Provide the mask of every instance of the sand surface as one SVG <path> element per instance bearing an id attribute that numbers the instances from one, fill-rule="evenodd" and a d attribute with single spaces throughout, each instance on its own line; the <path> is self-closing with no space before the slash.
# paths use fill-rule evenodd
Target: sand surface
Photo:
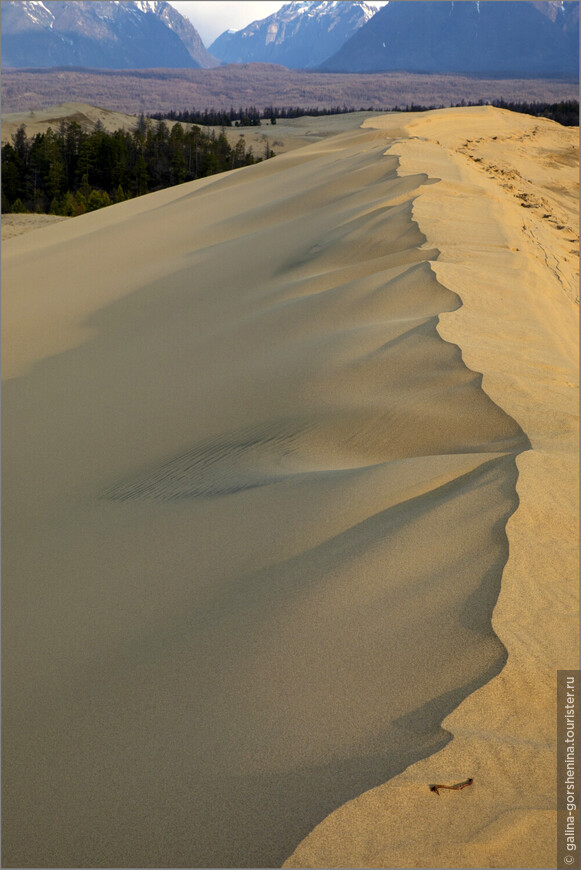
<path id="1" fill-rule="evenodd" d="M 139 116 L 110 110 L 85 103 L 72 101 L 61 103 L 45 108 L 19 112 L 3 113 L 1 119 L 1 133 L 2 143 L 9 142 L 20 126 L 25 125 L 27 136 L 31 138 L 40 133 L 44 133 L 50 127 L 56 131 L 62 122 L 76 122 L 87 132 L 92 131 L 97 124 L 101 124 L 104 129 L 111 132 L 121 129 L 132 130 L 136 125 Z"/>
<path id="2" fill-rule="evenodd" d="M 470 109 L 420 115 L 398 131 L 390 118 L 381 122 L 386 131 L 408 137 L 388 149 L 400 157 L 399 172 L 406 177 L 420 166 L 439 184 L 422 189 L 412 208 L 415 220 L 441 253 L 432 266 L 439 280 L 462 297 L 462 307 L 441 317 L 437 332 L 448 341 L 459 342 L 466 365 L 482 372 L 485 392 L 517 420 L 530 438 L 532 449 L 517 456 L 519 507 L 506 524 L 510 552 L 493 618 L 495 632 L 508 650 L 508 661 L 500 675 L 470 696 L 442 722 L 454 739 L 440 752 L 408 768 L 401 776 L 349 803 L 326 819 L 284 865 L 291 867 L 556 867 L 556 670 L 578 667 L 578 294 L 578 130 L 565 130 L 549 122 L 489 109 Z M 427 784 L 459 782 L 474 777 L 471 788 L 432 795 Z"/>
<path id="3" fill-rule="evenodd" d="M 491 121 L 519 137 L 538 122 L 479 108 L 405 118 L 371 119 L 363 129 L 320 128 L 327 137 L 255 166 L 126 202 L 10 240 L 3 246 L 3 829 L 5 866 L 278 866 L 321 821 L 288 862 L 292 866 L 426 866 L 452 849 L 459 863 L 512 852 L 512 826 L 529 835 L 536 861 L 546 858 L 552 796 L 539 790 L 520 803 L 501 765 L 552 764 L 552 668 L 574 662 L 573 620 L 538 634 L 540 608 L 557 620 L 570 580 L 575 559 L 573 489 L 575 307 L 560 246 L 573 235 L 521 201 L 461 148 L 467 129 L 484 155 Z M 473 789 L 434 797 L 425 785 L 436 772 L 445 778 L 476 777 Z M 453 843 L 437 840 L 451 813 L 449 797 L 465 802 Z M 556 150 L 563 128 L 545 122 L 538 143 Z M 514 722 L 514 692 L 541 712 Z M 551 235 L 559 269 L 547 266 L 539 227 Z M 464 847 L 488 806 L 479 852 Z M 503 788 L 496 815 L 485 802 Z"/>
<path id="4" fill-rule="evenodd" d="M 29 232 L 47 227 L 59 222 L 70 220 L 71 218 L 53 215 L 41 214 L 3 214 L 0 221 L 1 237 L 2 241 L 22 235 Z"/>

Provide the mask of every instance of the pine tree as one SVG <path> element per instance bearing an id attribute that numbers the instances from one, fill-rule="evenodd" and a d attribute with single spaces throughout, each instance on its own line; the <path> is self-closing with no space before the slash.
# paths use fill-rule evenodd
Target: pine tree
<path id="1" fill-rule="evenodd" d="M 72 195 L 70 190 L 67 190 L 61 200 L 60 205 L 59 214 L 65 216 L 73 216 L 74 212 L 75 203 Z"/>
<path id="2" fill-rule="evenodd" d="M 18 128 L 15 134 L 12 135 L 12 139 L 14 150 L 25 166 L 28 162 L 28 158 L 30 151 L 30 145 L 26 133 L 26 126 L 22 123 Z"/>
<path id="3" fill-rule="evenodd" d="M 93 211 L 111 205 L 111 200 L 107 192 L 95 189 L 91 191 L 87 204 L 87 211 Z"/>
<path id="4" fill-rule="evenodd" d="M 12 205 L 11 209 L 12 213 L 28 213 L 28 211 L 25 207 L 21 199 L 17 198 Z"/>
<path id="5" fill-rule="evenodd" d="M 88 178 L 88 173 L 84 173 L 82 177 L 81 184 L 78 190 L 78 192 L 82 197 L 86 204 L 87 203 L 92 190 Z"/>
<path id="6" fill-rule="evenodd" d="M 87 209 L 87 200 L 80 189 L 75 193 L 74 200 L 74 206 L 73 215 L 78 216 L 86 213 Z"/>
<path id="7" fill-rule="evenodd" d="M 134 179 L 134 188 L 138 196 L 149 192 L 149 188 L 148 184 L 149 182 L 147 166 L 145 159 L 142 153 L 140 153 L 137 158 L 135 166 Z"/>
<path id="8" fill-rule="evenodd" d="M 65 178 L 65 168 L 61 158 L 58 155 L 51 163 L 49 167 L 46 189 L 49 197 L 58 198 Z"/>
<path id="9" fill-rule="evenodd" d="M 245 160 L 246 148 L 245 137 L 241 135 L 232 151 L 231 162 L 231 168 L 236 168 L 242 166 Z"/>

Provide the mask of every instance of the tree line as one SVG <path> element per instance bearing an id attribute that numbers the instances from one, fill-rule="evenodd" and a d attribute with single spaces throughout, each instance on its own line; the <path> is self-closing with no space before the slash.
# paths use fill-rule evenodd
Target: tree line
<path id="1" fill-rule="evenodd" d="M 544 117 L 555 121 L 564 126 L 579 126 L 579 102 L 575 100 L 562 101 L 557 103 L 541 102 L 516 102 L 500 99 L 491 101 L 491 105 L 499 108 L 540 117 Z"/>
<path id="2" fill-rule="evenodd" d="M 264 158 L 255 156 L 242 135 L 234 146 L 230 145 L 223 131 L 206 133 L 197 126 L 186 129 L 178 122 L 170 129 L 164 121 L 155 123 L 141 115 L 135 129 L 107 132 L 99 122 L 91 132 L 84 131 L 76 121 L 63 121 L 55 131 L 51 128 L 32 137 L 27 137 L 25 125 L 21 125 L 1 152 L 2 178 L 2 212 L 37 212 L 74 216 L 134 197 L 188 181 L 258 162 Z M 264 157 L 274 156 L 267 144 Z"/>
<path id="3" fill-rule="evenodd" d="M 415 112 L 446 108 L 443 104 L 424 105 L 413 103 L 402 105 L 396 105 L 388 108 L 368 106 L 357 109 L 353 106 L 339 105 L 327 108 L 304 106 L 294 106 L 280 107 L 271 105 L 260 109 L 254 106 L 223 111 L 207 108 L 202 111 L 195 108 L 180 111 L 172 110 L 168 113 L 155 113 L 148 116 L 153 119 L 160 119 L 211 126 L 260 126 L 263 122 L 275 124 L 278 119 L 289 119 L 306 116 L 320 116 L 359 112 Z M 579 103 L 576 99 L 554 103 L 539 101 L 528 102 L 508 101 L 501 98 L 492 100 L 462 101 L 449 105 L 453 107 L 488 105 L 534 116 L 550 118 L 566 126 L 579 126 Z"/>
<path id="4" fill-rule="evenodd" d="M 360 111 L 377 111 L 371 107 L 362 107 L 358 109 L 347 105 L 324 108 L 318 107 L 278 107 L 273 105 L 260 109 L 255 106 L 226 110 L 219 110 L 207 108 L 203 110 L 195 109 L 178 111 L 174 110 L 162 113 L 152 113 L 147 116 L 153 119 L 163 119 L 185 123 L 191 123 L 206 126 L 261 126 L 262 122 L 274 124 L 279 119 L 287 119 L 307 116 L 322 116 L 349 113 Z"/>

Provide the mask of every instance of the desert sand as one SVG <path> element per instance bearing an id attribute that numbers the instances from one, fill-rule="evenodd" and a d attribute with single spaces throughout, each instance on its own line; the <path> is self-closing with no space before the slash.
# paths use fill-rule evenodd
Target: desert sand
<path id="1" fill-rule="evenodd" d="M 3 245 L 3 865 L 193 867 L 315 866 L 545 866 L 554 849 L 554 669 L 576 666 L 576 319 L 575 130 L 485 107 L 370 119 L 353 129 L 325 127 L 326 137 L 257 165 L 139 198 L 11 239 Z M 470 777 L 472 787 L 435 797 L 426 784 Z"/>
<path id="2" fill-rule="evenodd" d="M 462 308 L 442 314 L 437 331 L 447 341 L 459 343 L 465 364 L 483 373 L 483 390 L 521 425 L 530 439 L 532 449 L 517 456 L 519 507 L 507 522 L 509 555 L 491 625 L 509 653 L 503 672 L 457 707 L 441 724 L 454 738 L 444 749 L 333 813 L 296 851 L 285 867 L 552 867 L 556 861 L 556 670 L 578 667 L 578 334 L 578 130 L 563 130 L 548 122 L 489 109 L 468 109 L 420 116 L 395 132 L 391 118 L 383 122 L 384 129 L 409 137 L 392 145 L 387 153 L 398 153 L 402 176 L 422 168 L 439 183 L 423 190 L 412 208 L 415 221 L 441 254 L 432 266 L 440 282 L 460 295 Z M 430 782 L 461 782 L 470 776 L 475 784 L 461 791 L 442 791 L 440 800 L 427 789 Z"/>
<path id="3" fill-rule="evenodd" d="M 19 112 L 3 113 L 1 134 L 2 142 L 10 142 L 12 137 L 21 125 L 25 125 L 28 138 L 43 133 L 51 126 L 56 131 L 62 122 L 76 122 L 86 131 L 92 131 L 98 123 L 105 129 L 110 132 L 118 130 L 131 130 L 136 124 L 139 116 L 110 110 L 89 104 L 71 101 L 62 103 L 46 108 Z"/>
<path id="4" fill-rule="evenodd" d="M 73 219 L 55 215 L 35 213 L 34 214 L 24 213 L 22 214 L 3 214 L 1 220 L 1 241 L 5 240 L 64 221 Z"/>

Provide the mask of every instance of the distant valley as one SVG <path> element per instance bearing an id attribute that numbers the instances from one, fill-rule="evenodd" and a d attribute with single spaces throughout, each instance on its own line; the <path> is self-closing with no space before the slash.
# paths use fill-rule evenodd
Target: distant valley
<path id="1" fill-rule="evenodd" d="M 459 102 L 497 99 L 557 102 L 563 100 L 578 99 L 577 79 L 493 79 L 457 76 L 398 73 L 370 74 L 337 74 L 288 70 L 283 67 L 265 64 L 245 64 L 220 67 L 213 69 L 108 71 L 73 69 L 3 70 L 1 84 L 3 113 L 40 110 L 61 102 L 84 102 L 131 114 L 209 107 L 216 109 L 254 105 L 260 108 L 270 105 L 330 108 L 339 105 L 358 109 L 404 107 L 409 104 L 446 105 Z"/>

